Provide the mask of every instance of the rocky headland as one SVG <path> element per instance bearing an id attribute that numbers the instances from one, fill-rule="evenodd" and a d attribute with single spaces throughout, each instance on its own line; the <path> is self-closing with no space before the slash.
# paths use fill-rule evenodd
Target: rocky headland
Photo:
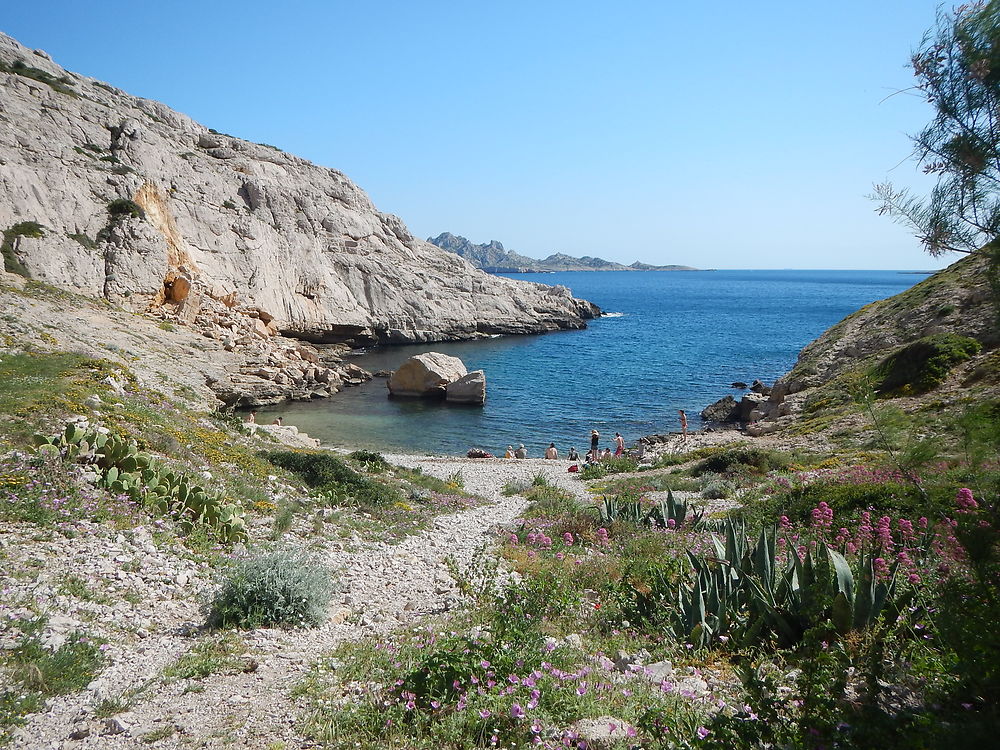
<path id="1" fill-rule="evenodd" d="M 343 174 L 271 147 L 216 132 L 158 102 L 135 97 L 102 82 L 64 69 L 42 51 L 29 49 L 0 34 L 0 223 L 5 271 L 129 311 L 151 315 L 173 326 L 190 326 L 228 351 L 243 353 L 239 377 L 214 382 L 227 402 L 262 403 L 287 396 L 316 397 L 357 376 L 324 366 L 309 344 L 350 346 L 436 341 L 581 328 L 600 311 L 593 304 L 573 298 L 567 289 L 498 278 L 482 272 L 455 255 L 414 237 L 399 218 L 379 211 L 364 192 Z M 257 388 L 242 389 L 240 378 L 258 378 Z"/>
<path id="2" fill-rule="evenodd" d="M 926 408 L 928 403 L 955 405 L 963 400 L 994 398 L 1000 384 L 1000 360 L 996 352 L 1000 339 L 1000 307 L 990 281 L 989 258 L 981 253 L 963 258 L 896 296 L 871 303 L 833 326 L 802 350 L 793 369 L 770 386 L 755 380 L 747 389 L 743 383 L 733 384 L 748 392 L 737 398 L 729 394 L 703 410 L 701 417 L 711 426 L 740 426 L 751 436 L 788 432 L 801 434 L 855 426 L 855 400 L 866 390 L 911 410 Z"/>
<path id="3" fill-rule="evenodd" d="M 540 261 L 505 249 L 502 243 L 495 240 L 477 245 L 464 237 L 445 232 L 436 237 L 428 238 L 428 242 L 464 258 L 478 268 L 494 274 L 503 273 L 553 272 L 564 271 L 692 271 L 700 269 L 681 265 L 654 265 L 637 262 L 626 265 L 591 256 L 575 257 L 562 253 L 554 253 Z"/>

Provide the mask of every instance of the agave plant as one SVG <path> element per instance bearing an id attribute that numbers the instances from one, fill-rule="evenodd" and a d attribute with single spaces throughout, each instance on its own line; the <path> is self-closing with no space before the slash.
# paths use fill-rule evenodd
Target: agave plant
<path id="1" fill-rule="evenodd" d="M 703 523 L 704 509 L 696 510 L 689 507 L 689 503 L 685 500 L 675 501 L 672 491 L 668 489 L 666 499 L 659 502 L 649 513 L 647 517 L 650 522 L 662 528 L 672 527 L 679 527 L 687 523 L 692 528 L 698 529 Z"/>
<path id="2" fill-rule="evenodd" d="M 689 552 L 690 578 L 677 587 L 671 623 L 675 635 L 698 646 L 711 645 L 723 635 L 742 645 L 753 645 L 769 632 L 783 646 L 795 645 L 810 627 L 826 621 L 841 635 L 871 627 L 880 621 L 894 623 L 912 598 L 912 591 L 900 591 L 896 579 L 896 564 L 880 576 L 876 572 L 874 555 L 859 555 L 856 566 L 857 575 L 844 555 L 822 543 L 804 554 L 792 553 L 787 563 L 781 565 L 776 556 L 777 528 L 763 529 L 752 547 L 748 542 L 745 528 L 741 522 L 727 520 L 725 527 L 725 541 L 712 534 L 715 556 L 699 556 Z"/>
<path id="3" fill-rule="evenodd" d="M 603 521 L 611 523 L 618 521 L 655 526 L 660 528 L 679 527 L 686 523 L 693 528 L 701 527 L 703 521 L 704 511 L 691 509 L 686 500 L 677 501 L 669 489 L 666 498 L 650 509 L 640 500 L 631 495 L 603 496 L 599 510 Z"/>

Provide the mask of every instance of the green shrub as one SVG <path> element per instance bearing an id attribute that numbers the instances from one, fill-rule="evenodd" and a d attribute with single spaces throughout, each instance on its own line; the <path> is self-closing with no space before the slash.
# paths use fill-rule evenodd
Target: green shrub
<path id="1" fill-rule="evenodd" d="M 194 482 L 188 474 L 161 466 L 151 455 L 139 450 L 136 441 L 119 437 L 112 433 L 103 434 L 96 427 L 86 430 L 70 422 L 62 432 L 54 436 L 34 435 L 38 453 L 85 465 L 98 473 L 102 485 L 115 495 L 126 495 L 135 502 L 162 514 L 171 514 L 185 533 L 189 533 L 199 526 L 208 526 L 223 542 L 244 541 L 247 536 L 243 508 L 220 492 L 214 492 Z"/>
<path id="2" fill-rule="evenodd" d="M 606 459 L 599 462 L 586 465 L 580 473 L 580 477 L 584 480 L 590 480 L 600 478 L 610 474 L 633 472 L 638 469 L 638 461 L 633 458 L 623 456 L 622 457 Z"/>
<path id="3" fill-rule="evenodd" d="M 305 481 L 307 485 L 321 492 L 334 504 L 341 504 L 341 500 L 352 500 L 360 506 L 384 506 L 403 501 L 402 495 L 395 487 L 366 477 L 351 469 L 344 461 L 328 452 L 320 451 L 273 451 L 264 453 L 265 458 L 275 465 L 293 472 Z"/>
<path id="4" fill-rule="evenodd" d="M 921 338 L 887 357 L 875 367 L 872 374 L 877 392 L 882 395 L 907 395 L 924 393 L 940 385 L 954 366 L 979 353 L 982 345 L 974 339 L 951 333 L 941 333 Z"/>
<path id="5" fill-rule="evenodd" d="M 72 234 L 68 233 L 67 237 L 75 241 L 88 250 L 94 250 L 97 248 L 97 244 L 88 235 L 81 233 L 74 233 Z"/>
<path id="6" fill-rule="evenodd" d="M 74 84 L 69 77 L 65 76 L 56 77 L 45 71 L 28 65 L 22 60 L 18 60 L 9 65 L 0 61 L 0 72 L 15 74 L 38 81 L 47 85 L 57 92 L 74 97 L 79 95 L 70 87 Z"/>
<path id="7" fill-rule="evenodd" d="M 33 221 L 26 221 L 14 225 L 3 232 L 3 239 L 1 249 L 5 270 L 10 273 L 17 274 L 30 279 L 30 274 L 14 253 L 14 243 L 17 237 L 42 238 L 44 234 L 42 225 Z"/>
<path id="8" fill-rule="evenodd" d="M 757 503 L 753 503 L 738 511 L 738 515 L 756 519 L 766 523 L 775 523 L 783 514 L 793 521 L 809 522 L 812 510 L 824 501 L 833 509 L 838 524 L 847 518 L 857 518 L 862 511 L 870 509 L 879 514 L 900 514 L 905 517 L 917 517 L 931 512 L 928 503 L 912 485 L 900 482 L 868 482 L 852 484 L 839 484 L 824 482 L 816 482 L 800 488 L 775 494 Z"/>
<path id="9" fill-rule="evenodd" d="M 366 450 L 359 450 L 350 453 L 348 457 L 361 465 L 364 470 L 371 473 L 381 473 L 389 469 L 390 465 L 383 456 L 379 453 Z"/>
<path id="10" fill-rule="evenodd" d="M 701 496 L 706 499 L 723 499 L 731 497 L 735 491 L 732 483 L 728 481 L 720 479 L 716 479 L 707 483 L 701 491 Z"/>
<path id="11" fill-rule="evenodd" d="M 754 474 L 765 474 L 770 471 L 786 468 L 789 464 L 788 458 L 779 453 L 765 449 L 749 446 L 742 446 L 725 449 L 709 456 L 697 464 L 692 468 L 691 473 L 695 476 L 700 476 L 707 473 L 718 474 L 728 474 L 742 472 Z"/>
<path id="12" fill-rule="evenodd" d="M 298 626 L 319 625 L 324 621 L 332 590 L 330 575 L 316 559 L 301 551 L 293 550 L 280 550 L 249 555 L 235 559 L 227 569 L 220 587 L 208 606 L 207 619 L 209 627 L 222 628 L 228 627 L 253 628 L 280 625 Z"/>
<path id="13" fill-rule="evenodd" d="M 145 212 L 138 204 L 131 200 L 127 199 L 116 199 L 107 204 L 107 211 L 112 218 L 125 217 L 129 217 L 141 219 L 145 217 Z"/>

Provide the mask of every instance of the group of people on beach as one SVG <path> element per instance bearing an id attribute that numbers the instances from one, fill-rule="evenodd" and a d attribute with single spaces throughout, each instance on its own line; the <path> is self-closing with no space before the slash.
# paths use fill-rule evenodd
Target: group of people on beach
<path id="1" fill-rule="evenodd" d="M 613 457 L 622 457 L 625 453 L 625 442 L 620 433 L 616 432 L 614 439 L 615 448 L 614 452 L 609 448 L 600 449 L 599 445 L 600 437 L 598 430 L 594 429 L 591 433 L 591 447 L 583 459 L 586 463 L 594 463 L 607 460 Z M 508 445 L 504 454 L 504 458 L 523 459 L 528 458 L 527 450 L 522 443 L 515 449 L 512 445 Z M 554 443 L 550 443 L 544 453 L 544 459 L 556 460 L 560 459 L 559 452 Z M 570 447 L 566 457 L 569 461 L 580 461 L 581 458 L 575 447 Z"/>

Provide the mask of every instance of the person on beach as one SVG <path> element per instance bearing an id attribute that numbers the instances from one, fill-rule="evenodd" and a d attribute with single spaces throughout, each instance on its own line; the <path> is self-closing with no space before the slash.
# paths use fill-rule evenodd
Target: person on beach
<path id="1" fill-rule="evenodd" d="M 579 461 L 579 455 L 574 446 L 569 449 L 567 457 L 569 461 Z"/>
<path id="2" fill-rule="evenodd" d="M 256 424 L 256 414 L 257 414 L 256 410 L 251 410 L 248 415 L 246 419 L 246 424 Z"/>
<path id="3" fill-rule="evenodd" d="M 510 445 L 508 445 L 504 454 L 504 458 L 511 459 L 515 458 L 515 453 L 513 447 Z"/>
<path id="4" fill-rule="evenodd" d="M 612 454 L 610 448 L 604 448 L 600 455 L 600 461 L 604 462 L 609 460 L 612 458 Z"/>
<path id="5" fill-rule="evenodd" d="M 600 435 L 596 429 L 592 429 L 591 434 L 591 452 L 594 454 L 595 458 L 598 456 L 598 447 Z"/>
<path id="6" fill-rule="evenodd" d="M 686 414 L 684 410 L 679 410 L 680 422 L 681 426 L 682 438 L 686 440 L 687 436 L 687 426 L 688 426 Z"/>
<path id="7" fill-rule="evenodd" d="M 280 415 L 273 420 L 272 424 L 274 425 L 281 426 L 283 422 L 283 419 Z"/>
<path id="8" fill-rule="evenodd" d="M 527 459 L 527 452 L 525 448 L 524 444 L 520 444 L 518 448 L 514 454 L 516 459 Z"/>
<path id="9" fill-rule="evenodd" d="M 624 455 L 624 438 L 617 431 L 615 434 L 615 442 L 616 448 L 614 454 L 615 457 L 620 457 Z"/>
<path id="10" fill-rule="evenodd" d="M 553 442 L 549 446 L 546 450 L 544 456 L 545 459 L 554 460 L 558 460 L 558 452 Z"/>

